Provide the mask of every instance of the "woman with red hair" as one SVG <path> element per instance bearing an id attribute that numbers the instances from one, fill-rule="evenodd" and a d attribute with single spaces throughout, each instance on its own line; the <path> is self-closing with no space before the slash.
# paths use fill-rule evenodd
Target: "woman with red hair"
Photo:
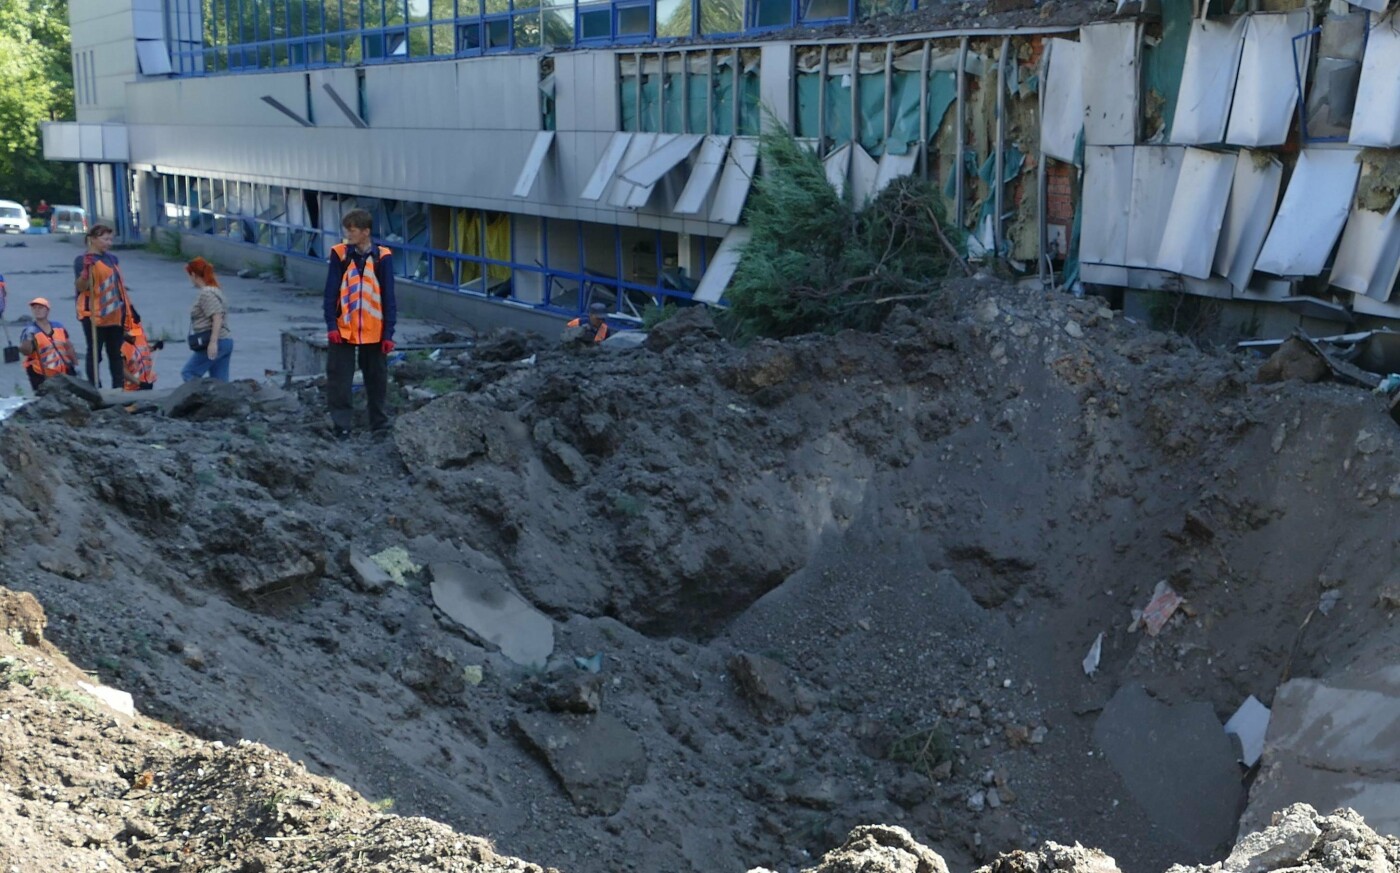
<path id="1" fill-rule="evenodd" d="M 199 293 L 191 310 L 189 344 L 193 354 L 182 370 L 183 382 L 207 375 L 219 381 L 229 381 L 230 360 L 234 345 L 228 325 L 227 305 L 211 264 L 201 257 L 196 257 L 186 265 L 185 270 Z"/>

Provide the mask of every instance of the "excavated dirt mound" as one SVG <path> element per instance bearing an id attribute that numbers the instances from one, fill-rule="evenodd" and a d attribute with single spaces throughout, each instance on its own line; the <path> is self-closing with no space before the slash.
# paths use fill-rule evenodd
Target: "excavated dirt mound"
<path id="1" fill-rule="evenodd" d="M 168 820 L 102 842 L 114 865 L 151 857 L 210 813 L 250 831 L 225 869 L 300 869 L 252 851 L 331 851 L 321 831 L 285 830 L 288 809 L 308 828 L 315 809 L 296 800 L 330 775 L 372 802 L 490 839 L 504 852 L 573 873 L 803 869 L 861 824 L 897 825 L 959 869 L 1046 841 L 1097 846 L 1130 872 L 1225 858 L 1232 810 L 1201 826 L 1138 782 L 1133 729 L 1117 691 L 1131 685 L 1137 711 L 1228 717 L 1249 693 L 1268 703 L 1280 680 L 1384 663 L 1395 654 L 1395 630 L 1376 600 L 1396 565 L 1397 435 L 1378 398 L 1330 384 L 1256 384 L 1255 362 L 1203 353 L 1181 338 L 1144 331 L 1097 303 L 968 282 L 931 312 L 896 311 L 882 332 L 731 346 L 693 314 L 644 348 L 562 349 L 506 334 L 456 358 L 412 359 L 395 372 L 399 416 L 391 439 L 330 440 L 318 389 L 288 392 L 249 383 L 182 394 L 166 407 L 93 408 L 64 391 L 41 398 L 2 427 L 0 541 L 9 589 L 35 594 L 49 616 L 45 636 L 97 681 L 131 692 L 139 712 L 179 729 L 165 758 L 143 743 L 110 755 L 99 722 L 76 739 L 49 732 L 82 708 L 57 709 L 30 741 L 72 762 L 98 790 L 45 768 L 22 784 L 23 761 L 5 752 L 0 828 L 68 813 L 99 795 L 119 805 L 141 772 L 186 795 Z M 293 786 L 273 804 L 189 776 L 248 760 Z M 1154 636 L 1134 620 L 1163 580 L 1185 599 Z M 384 822 L 349 798 L 360 832 L 427 840 L 427 825 Z M 63 828 L 30 835 L 52 855 L 88 844 Z M 1120 727 L 1108 752 L 1094 737 L 1103 711 Z M 1087 677 L 1081 662 L 1102 633 L 1097 673 Z M 1332 606 L 1308 620 L 1325 585 Z M 1243 780 L 1234 764 L 1209 779 Z"/>

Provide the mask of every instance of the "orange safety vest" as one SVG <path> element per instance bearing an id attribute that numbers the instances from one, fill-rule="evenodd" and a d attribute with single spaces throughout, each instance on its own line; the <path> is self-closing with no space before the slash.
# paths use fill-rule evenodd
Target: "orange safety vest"
<path id="1" fill-rule="evenodd" d="M 594 336 L 593 342 L 600 343 L 606 339 L 609 333 L 609 327 L 605 320 L 599 326 Z M 587 323 L 581 317 L 577 317 L 567 323 L 566 327 L 572 328 L 581 326 Z"/>
<path id="2" fill-rule="evenodd" d="M 380 343 L 383 337 L 383 306 L 380 283 L 375 272 L 375 254 L 381 261 L 391 256 L 391 250 L 382 246 L 366 257 L 363 271 L 357 266 L 354 258 L 348 256 L 349 246 L 343 243 L 332 246 L 332 253 L 346 265 L 341 284 L 337 318 L 340 335 L 350 344 L 357 345 Z"/>
<path id="3" fill-rule="evenodd" d="M 66 329 L 58 322 L 51 322 L 51 333 L 46 333 L 36 328 L 31 337 L 35 350 L 27 356 L 24 362 L 25 369 L 45 378 L 68 373 L 76 364 L 76 355 Z"/>
<path id="4" fill-rule="evenodd" d="M 86 269 L 90 281 L 89 290 L 77 293 L 77 313 L 80 319 L 92 318 L 95 325 L 99 327 L 125 324 L 129 308 L 126 288 L 118 268 L 113 268 L 98 260 L 93 260 Z"/>
<path id="5" fill-rule="evenodd" d="M 128 332 L 132 335 L 133 340 L 124 342 L 121 349 L 127 375 L 136 381 L 137 385 L 128 380 L 124 382 L 124 390 L 131 391 L 140 390 L 142 385 L 154 384 L 156 378 L 152 354 L 143 329 L 140 325 L 133 324 Z"/>

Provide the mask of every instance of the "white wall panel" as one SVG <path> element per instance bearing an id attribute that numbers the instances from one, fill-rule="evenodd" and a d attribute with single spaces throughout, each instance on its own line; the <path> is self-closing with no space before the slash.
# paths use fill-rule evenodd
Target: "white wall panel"
<path id="1" fill-rule="evenodd" d="M 1277 204 L 1282 177 L 1282 165 L 1277 159 L 1266 153 L 1241 150 L 1236 160 L 1224 222 L 1215 254 L 1214 272 L 1227 278 L 1236 292 L 1244 290 L 1253 272 L 1254 265 L 1267 233 Z"/>
<path id="2" fill-rule="evenodd" d="M 1256 264 L 1256 269 L 1284 276 L 1309 276 L 1321 273 L 1346 220 L 1352 201 L 1360 169 L 1357 150 L 1312 148 L 1301 152 L 1282 202 Z"/>
<path id="3" fill-rule="evenodd" d="M 1302 9 L 1286 13 L 1260 13 L 1249 15 L 1226 139 L 1229 144 L 1248 146 L 1278 145 L 1285 142 L 1297 108 L 1298 91 L 1295 61 L 1295 44 L 1298 52 L 1297 61 L 1302 70 L 1308 70 L 1309 39 L 1294 42 L 1294 38 L 1310 29 L 1312 19 L 1310 10 Z"/>
<path id="4" fill-rule="evenodd" d="M 1129 145 L 1136 142 L 1138 111 L 1138 94 L 1140 25 L 1133 21 L 1087 25 L 1081 28 L 1082 91 L 1085 104 L 1084 139 L 1086 145 Z"/>
<path id="5" fill-rule="evenodd" d="M 1369 32 L 1348 142 L 1354 145 L 1388 147 L 1400 145 L 1400 71 L 1400 33 L 1395 30 L 1393 19 L 1372 28 Z"/>
<path id="6" fill-rule="evenodd" d="M 1068 162 L 1074 161 L 1076 144 L 1083 128 L 1085 112 L 1083 89 L 1082 57 L 1080 44 L 1072 40 L 1053 38 L 1047 40 L 1044 112 L 1040 126 L 1042 151 L 1047 155 Z"/>
<path id="7" fill-rule="evenodd" d="M 1158 268 L 1202 279 L 1209 278 L 1226 210 L 1236 159 L 1236 154 L 1190 148 L 1185 150 L 1177 183 L 1162 232 L 1156 264 Z"/>
<path id="8" fill-rule="evenodd" d="M 1216 144 L 1224 140 L 1248 19 L 1242 17 L 1232 22 L 1192 21 L 1179 94 L 1171 129 L 1171 142 L 1183 144 Z"/>

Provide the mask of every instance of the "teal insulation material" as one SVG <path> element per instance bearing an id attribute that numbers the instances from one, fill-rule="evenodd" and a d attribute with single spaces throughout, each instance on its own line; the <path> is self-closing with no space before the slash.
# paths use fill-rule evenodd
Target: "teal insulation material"
<path id="1" fill-rule="evenodd" d="M 1162 35 L 1155 45 L 1145 42 L 1142 56 L 1141 91 L 1144 101 L 1144 110 L 1152 113 L 1154 100 L 1150 95 L 1155 94 L 1161 99 L 1160 112 L 1164 131 L 1169 141 L 1171 124 L 1179 95 L 1191 22 L 1191 2 L 1187 0 L 1161 0 L 1162 14 Z M 1157 132 L 1149 128 L 1145 133 L 1151 137 Z"/>

